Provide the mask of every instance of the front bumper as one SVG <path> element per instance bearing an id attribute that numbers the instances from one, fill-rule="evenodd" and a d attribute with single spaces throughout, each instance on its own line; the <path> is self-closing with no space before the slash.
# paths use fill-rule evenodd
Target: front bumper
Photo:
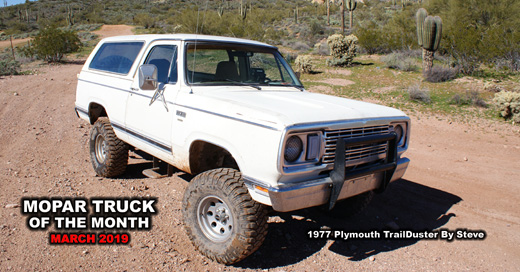
<path id="1" fill-rule="evenodd" d="M 389 183 L 402 177 L 406 170 L 410 160 L 406 158 L 398 158 L 397 151 L 397 138 L 394 132 L 388 134 L 357 138 L 343 139 L 337 139 L 334 169 L 327 178 L 326 177 L 294 184 L 285 184 L 274 187 L 269 187 L 268 191 L 272 206 L 274 210 L 283 212 L 321 205 L 329 203 L 329 209 L 333 208 L 337 200 L 345 199 L 368 191 L 375 190 L 379 192 L 383 191 Z M 345 164 L 345 148 L 365 144 L 383 143 L 387 143 L 387 152 L 385 162 L 360 169 L 346 171 Z"/>
<path id="2" fill-rule="evenodd" d="M 329 203 L 333 182 L 330 177 L 327 177 L 296 184 L 289 184 L 282 186 L 269 188 L 269 196 L 271 200 L 273 209 L 277 211 L 284 212 L 322 205 Z M 338 200 L 345 199 L 362 193 L 380 188 L 381 184 L 384 180 L 384 172 L 378 172 L 366 176 L 345 180 L 342 188 L 339 194 Z M 400 179 L 404 174 L 410 161 L 408 158 L 402 158 L 398 160 L 396 169 L 390 180 L 390 182 Z"/>

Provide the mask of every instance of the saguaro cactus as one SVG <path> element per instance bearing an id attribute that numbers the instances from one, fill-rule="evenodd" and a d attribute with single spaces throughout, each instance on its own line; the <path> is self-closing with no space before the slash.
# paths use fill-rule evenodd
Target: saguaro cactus
<path id="1" fill-rule="evenodd" d="M 220 6 L 219 6 L 217 10 L 219 17 L 222 17 L 224 12 L 224 6 L 222 5 Z"/>
<path id="2" fill-rule="evenodd" d="M 326 0 L 327 16 L 327 25 L 330 26 L 330 1 L 332 0 Z"/>
<path id="3" fill-rule="evenodd" d="M 298 24 L 299 10 L 298 6 L 297 5 L 294 11 L 294 15 L 295 23 Z"/>
<path id="4" fill-rule="evenodd" d="M 417 26 L 417 30 L 418 44 L 422 47 L 423 51 L 422 58 L 423 56 L 423 73 L 428 73 L 431 69 L 433 65 L 434 53 L 438 48 L 440 43 L 442 32 L 442 22 L 441 18 L 437 16 L 428 16 L 426 9 L 421 8 L 416 12 Z"/>
<path id="5" fill-rule="evenodd" d="M 357 4 L 356 0 L 346 0 L 346 8 L 349 12 L 350 18 L 350 29 L 352 29 L 353 23 L 353 12 L 356 8 Z"/>
<path id="6" fill-rule="evenodd" d="M 74 17 L 74 12 L 73 8 L 69 5 L 67 7 L 67 18 L 66 16 L 67 21 L 70 26 L 73 26 L 75 22 Z"/>
<path id="7" fill-rule="evenodd" d="M 240 4 L 240 10 L 239 8 L 240 17 L 243 19 L 241 20 L 245 20 L 247 16 L 247 6 L 245 6 L 244 7 L 243 2 L 242 0 Z"/>

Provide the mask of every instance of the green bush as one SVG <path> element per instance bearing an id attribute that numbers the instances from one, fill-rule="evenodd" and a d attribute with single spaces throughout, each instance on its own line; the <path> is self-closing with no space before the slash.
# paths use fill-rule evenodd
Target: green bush
<path id="1" fill-rule="evenodd" d="M 371 22 L 365 27 L 361 26 L 356 29 L 356 33 L 359 39 L 360 46 L 365 49 L 368 54 L 385 53 L 386 51 L 384 37 L 382 30 L 373 22 Z"/>
<path id="2" fill-rule="evenodd" d="M 20 63 L 12 58 L 12 55 L 8 54 L 1 54 L 0 57 L 0 76 L 7 75 L 12 75 L 17 74 L 19 69 L 20 69 Z"/>
<path id="3" fill-rule="evenodd" d="M 502 91 L 494 95 L 495 96 L 493 100 L 499 111 L 499 115 L 507 120 L 511 120 L 516 123 L 520 123 L 520 93 L 518 92 Z"/>
<path id="4" fill-rule="evenodd" d="M 356 56 L 358 39 L 355 35 L 351 35 L 345 36 L 341 34 L 335 34 L 328 37 L 327 42 L 329 46 L 331 55 L 334 59 L 326 61 L 329 66 L 348 66 L 352 65 L 353 59 Z"/>
<path id="5" fill-rule="evenodd" d="M 145 29 L 154 28 L 156 24 L 156 19 L 148 14 L 146 13 L 142 13 L 135 15 L 135 16 L 133 20 L 135 24 L 143 26 Z"/>
<path id="6" fill-rule="evenodd" d="M 48 62 L 58 62 L 62 60 L 64 54 L 76 52 L 80 49 L 81 42 L 76 33 L 70 30 L 63 30 L 52 27 L 47 27 L 40 31 L 35 38 L 31 48 L 25 50 L 28 52 L 32 52 L 33 55 Z"/>
<path id="7" fill-rule="evenodd" d="M 311 63 L 311 57 L 307 55 L 301 55 L 296 58 L 295 63 L 296 70 L 301 72 L 304 73 L 312 73 L 314 69 L 313 65 Z"/>

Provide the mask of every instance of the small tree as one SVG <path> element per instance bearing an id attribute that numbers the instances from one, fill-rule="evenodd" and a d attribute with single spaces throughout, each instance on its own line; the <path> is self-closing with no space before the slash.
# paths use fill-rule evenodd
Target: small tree
<path id="1" fill-rule="evenodd" d="M 64 54 L 75 52 L 79 50 L 81 46 L 81 42 L 79 38 L 74 31 L 70 30 L 63 30 L 53 27 L 46 27 L 38 33 L 34 39 L 33 46 L 33 51 L 35 55 L 39 58 L 49 62 L 58 62 L 62 60 Z"/>

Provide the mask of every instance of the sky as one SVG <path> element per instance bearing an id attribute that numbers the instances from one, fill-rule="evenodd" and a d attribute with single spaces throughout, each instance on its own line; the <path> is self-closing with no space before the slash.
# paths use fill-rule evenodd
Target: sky
<path id="1" fill-rule="evenodd" d="M 7 0 L 7 5 L 9 6 L 18 4 L 25 3 L 25 0 Z M 4 4 L 4 0 L 1 0 L 0 3 L 0 4 L 3 8 Z"/>

